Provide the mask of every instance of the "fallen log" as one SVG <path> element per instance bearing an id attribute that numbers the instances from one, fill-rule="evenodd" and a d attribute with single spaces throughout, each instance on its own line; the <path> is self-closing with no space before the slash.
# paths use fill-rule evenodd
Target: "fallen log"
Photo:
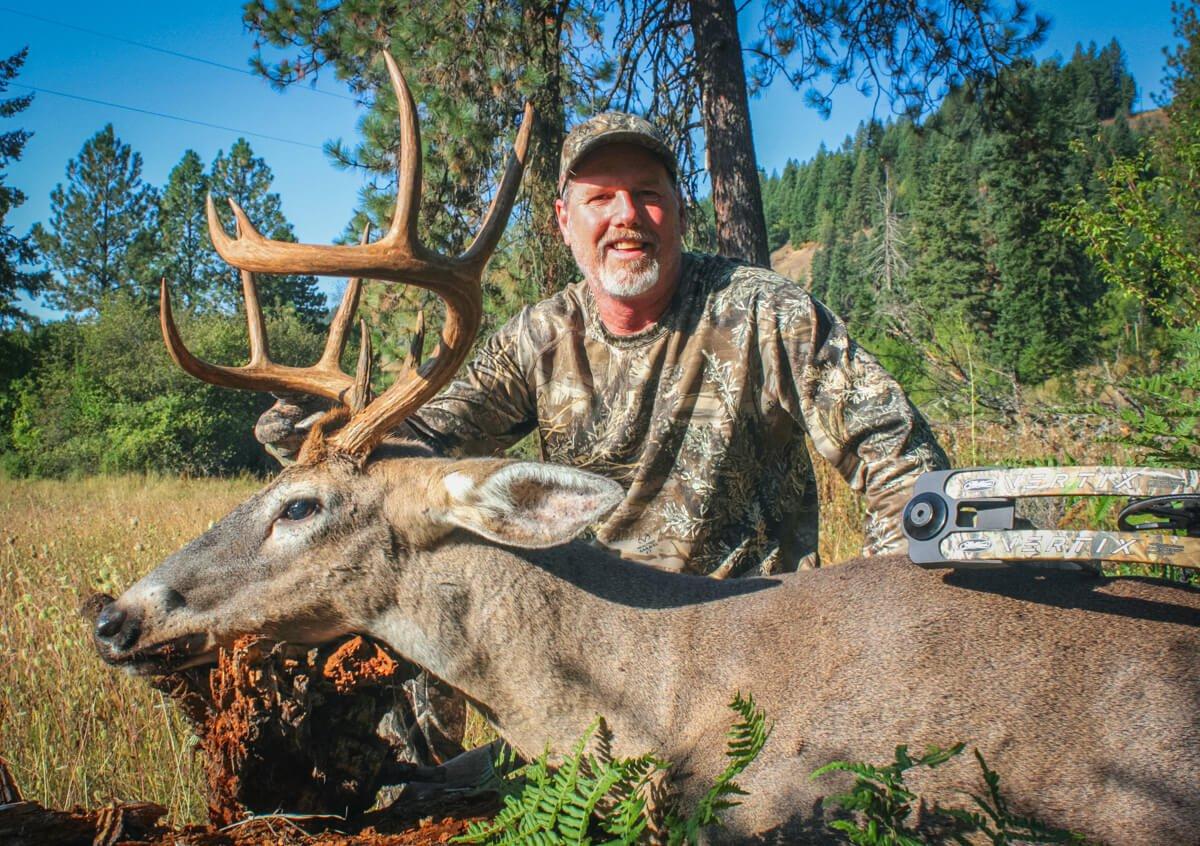
<path id="1" fill-rule="evenodd" d="M 119 843 L 150 841 L 167 831 L 159 822 L 168 813 L 165 807 L 153 803 L 114 803 L 97 810 L 74 809 L 67 811 L 48 809 L 36 802 L 23 800 L 6 761 L 0 757 L 0 842 L 6 846 L 115 846 Z"/>

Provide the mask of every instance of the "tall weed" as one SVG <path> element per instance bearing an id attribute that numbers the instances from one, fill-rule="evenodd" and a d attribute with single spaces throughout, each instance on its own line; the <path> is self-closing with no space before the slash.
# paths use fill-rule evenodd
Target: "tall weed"
<path id="1" fill-rule="evenodd" d="M 189 734 L 173 705 L 143 682 L 105 666 L 92 649 L 89 626 L 77 612 L 84 599 L 94 592 L 118 593 L 236 504 L 259 484 L 253 480 L 179 480 L 151 477 L 93 478 L 78 482 L 0 480 L 0 644 L 0 754 L 8 760 L 24 797 L 52 807 L 97 806 L 113 800 L 154 801 L 169 807 L 173 822 L 194 822 L 203 819 L 202 780 L 191 751 Z"/>

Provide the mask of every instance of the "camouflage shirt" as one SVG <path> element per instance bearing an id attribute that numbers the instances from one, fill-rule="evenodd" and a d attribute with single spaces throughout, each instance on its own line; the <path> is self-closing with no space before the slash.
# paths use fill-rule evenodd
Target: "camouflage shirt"
<path id="1" fill-rule="evenodd" d="M 814 475 L 804 434 L 855 490 L 867 494 L 867 554 L 901 549 L 900 513 L 917 474 L 947 465 L 923 418 L 877 361 L 851 341 L 842 322 L 796 284 L 772 272 L 718 257 L 686 254 L 675 297 L 658 323 L 633 336 L 613 336 L 601 323 L 589 288 L 582 281 L 523 311 L 489 339 L 461 377 L 408 421 L 417 434 L 451 453 L 481 454 L 507 447 L 537 428 L 545 460 L 594 471 L 618 481 L 627 491 L 625 500 L 596 530 L 596 539 L 622 556 L 668 569 L 722 577 L 773 573 L 817 565 L 818 512 Z"/>

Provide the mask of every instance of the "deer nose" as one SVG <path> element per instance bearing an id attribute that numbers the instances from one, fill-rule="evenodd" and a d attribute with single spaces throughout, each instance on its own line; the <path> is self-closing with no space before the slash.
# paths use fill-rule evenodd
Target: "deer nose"
<path id="1" fill-rule="evenodd" d="M 96 635 L 106 639 L 119 632 L 127 617 L 126 611 L 115 608 L 115 604 L 111 604 L 101 610 L 96 621 Z"/>
<path id="2" fill-rule="evenodd" d="M 126 612 L 112 603 L 103 608 L 97 616 L 95 626 L 95 635 L 98 640 L 105 642 L 118 649 L 125 649 L 136 641 L 140 633 L 140 626 L 136 620 L 131 620 Z"/>

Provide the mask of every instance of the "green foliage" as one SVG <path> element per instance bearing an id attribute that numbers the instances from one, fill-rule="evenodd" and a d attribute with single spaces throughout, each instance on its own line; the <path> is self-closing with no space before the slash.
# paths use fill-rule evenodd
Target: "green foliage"
<path id="1" fill-rule="evenodd" d="M 1118 411 L 1129 430 L 1125 442 L 1143 451 L 1150 463 L 1200 468 L 1200 334 L 1196 327 L 1200 319 L 1200 173 L 1200 25 L 1195 4 L 1175 6 L 1176 33 L 1183 41 L 1168 57 L 1168 71 L 1174 99 L 1166 111 L 1169 122 L 1140 154 L 1116 158 L 1093 173 L 1101 193 L 1092 197 L 1077 189 L 1058 209 L 1057 230 L 1082 246 L 1108 283 L 1142 307 L 1132 321 L 1169 326 L 1167 355 L 1159 362 L 1137 368 L 1120 386 L 1129 404 Z"/>
<path id="2" fill-rule="evenodd" d="M 907 823 L 918 797 L 904 786 L 904 773 L 917 766 L 936 767 L 960 753 L 964 747 L 960 742 L 946 751 L 931 746 L 921 758 L 912 759 L 905 745 L 896 746 L 894 763 L 881 767 L 859 762 L 834 761 L 814 771 L 811 777 L 816 778 L 834 771 L 850 772 L 857 777 L 850 792 L 829 797 L 827 804 L 835 804 L 848 811 L 862 813 L 866 819 L 862 826 L 848 820 L 836 820 L 830 823 L 831 827 L 846 834 L 856 846 L 919 846 L 918 832 L 909 828 Z"/>
<path id="3" fill-rule="evenodd" d="M 1200 223 L 1200 190 L 1191 177 L 1200 165 L 1200 120 L 1185 118 L 1185 124 L 1175 131 L 1191 133 L 1185 146 L 1171 150 L 1148 151 L 1133 158 L 1118 159 L 1095 176 L 1105 191 L 1101 198 L 1089 199 L 1078 190 L 1072 193 L 1070 202 L 1059 207 L 1062 214 L 1058 229 L 1085 246 L 1086 252 L 1106 279 L 1143 303 L 1146 308 L 1167 321 L 1183 325 L 1200 319 L 1200 302 L 1195 295 L 1200 288 L 1200 256 L 1195 241 Z"/>
<path id="4" fill-rule="evenodd" d="M 734 797 L 748 794 L 733 780 L 754 761 L 765 745 L 770 733 L 763 711 L 757 708 L 751 695 L 743 698 L 739 691 L 729 706 L 740 717 L 729 729 L 726 754 L 730 762 L 698 803 L 693 813 L 683 819 L 669 812 L 665 826 L 670 844 L 698 844 L 701 830 L 712 825 L 720 825 L 720 812 L 740 804 Z"/>
<path id="5" fill-rule="evenodd" d="M 1036 819 L 1012 814 L 1000 790 L 1000 776 L 988 767 L 982 755 L 977 749 L 973 751 L 980 768 L 987 788 L 987 796 L 969 794 L 979 810 L 941 808 L 941 812 L 960 823 L 962 830 L 951 835 L 955 843 L 970 846 L 965 834 L 979 833 L 987 837 L 994 846 L 1016 846 L 1020 844 L 1082 844 L 1086 842 L 1081 835 L 1048 826 Z"/>
<path id="6" fill-rule="evenodd" d="M 8 165 L 19 159 L 31 134 L 25 130 L 16 129 L 0 133 L 0 327 L 27 317 L 13 302 L 18 289 L 33 295 L 44 281 L 43 275 L 22 270 L 22 265 L 32 264 L 36 259 L 35 246 L 30 236 L 16 236 L 4 221 L 8 213 L 22 204 L 26 197 L 19 189 L 5 184 Z M 25 61 L 27 49 L 0 60 L 0 94 L 6 92 L 12 79 L 16 76 Z M 0 100 L 0 118 L 11 118 L 23 111 L 32 103 L 33 94 Z"/>
<path id="7" fill-rule="evenodd" d="M 1068 184 L 1069 143 L 1074 129 L 1067 117 L 1071 112 L 1061 72 L 1055 64 L 1017 68 L 1005 77 L 1007 105 L 1000 125 L 980 142 L 981 182 L 987 190 L 982 217 L 992 243 L 987 252 L 988 262 L 997 268 L 988 304 L 996 312 L 991 333 L 996 363 L 1010 371 L 1023 383 L 1037 383 L 1086 361 L 1096 342 L 1091 311 L 1104 292 L 1076 244 L 1065 242 L 1045 225 Z"/>
<path id="8" fill-rule="evenodd" d="M 1160 466 L 1200 469 L 1200 326 L 1176 331 L 1173 335 L 1176 342 L 1169 365 L 1151 374 L 1130 376 L 1122 382 L 1123 393 L 1131 405 L 1118 411 L 1128 431 L 1121 441 L 1138 449 L 1147 463 Z"/>
<path id="9" fill-rule="evenodd" d="M 738 717 L 728 734 L 727 756 L 730 763 L 687 817 L 681 817 L 675 808 L 650 808 L 648 804 L 655 781 L 665 776 L 671 765 L 650 755 L 627 759 L 613 759 L 609 747 L 610 737 L 602 717 L 595 720 L 558 767 L 550 767 L 547 754 L 505 776 L 504 809 L 488 823 L 472 823 L 467 833 L 454 842 L 499 846 L 511 844 L 632 844 L 640 841 L 648 829 L 651 814 L 659 814 L 659 830 L 670 844 L 697 844 L 702 828 L 719 824 L 721 812 L 740 803 L 734 797 L 746 794 L 733 780 L 758 756 L 770 733 L 763 715 L 750 696 L 744 698 L 738 693 L 730 705 Z"/>
<path id="10" fill-rule="evenodd" d="M 35 326 L 28 330 L 14 329 L 0 331 L 0 456 L 11 450 L 12 419 L 18 403 L 17 383 L 32 369 L 46 342 L 48 331 L 45 327 Z"/>
<path id="11" fill-rule="evenodd" d="M 273 179 L 272 171 L 263 158 L 255 156 L 250 144 L 243 138 L 239 138 L 226 153 L 220 150 L 213 162 L 208 180 L 210 190 L 216 200 L 218 216 L 228 232 L 233 230 L 232 212 L 226 200 L 232 200 L 240 206 L 260 233 L 269 238 L 290 242 L 296 240 L 291 226 L 283 216 L 280 196 L 270 190 Z M 266 312 L 277 312 L 289 308 L 314 327 L 321 324 L 325 315 L 325 299 L 316 286 L 316 279 L 311 276 L 293 275 L 281 276 L 260 274 L 256 276 L 261 304 Z M 239 270 L 225 267 L 225 280 L 211 290 L 218 304 L 231 312 L 240 306 L 241 286 Z"/>
<path id="12" fill-rule="evenodd" d="M 1020 62 L 1006 70 L 994 86 L 971 79 L 950 91 L 923 126 L 908 120 L 866 123 L 837 150 L 820 149 L 808 163 L 789 162 L 781 175 L 766 179 L 763 188 L 768 228 L 777 242 L 786 234 L 794 245 L 815 241 L 822 245 L 811 265 L 811 290 L 849 323 L 854 336 L 875 351 L 907 352 L 913 363 L 906 386 L 913 393 L 939 397 L 958 408 L 968 405 L 975 382 L 963 376 L 972 370 L 996 383 L 981 392 L 986 405 L 1010 409 L 1016 384 L 1033 384 L 1090 362 L 1124 327 L 1108 319 L 1107 283 L 1092 267 L 1082 248 L 1045 227 L 1072 183 L 1089 197 L 1101 189 L 1090 177 L 1095 165 L 1136 144 L 1125 121 L 1135 88 L 1116 42 L 1102 48 L 1080 46 L 1070 61 Z M 1071 147 L 1074 139 L 1100 133 L 1106 142 L 1097 148 Z M 959 357 L 969 349 L 971 362 Z"/>
<path id="13" fill-rule="evenodd" d="M 455 842 L 500 846 L 547 843 L 582 844 L 593 842 L 594 831 L 614 838 L 610 843 L 635 844 L 648 825 L 645 810 L 649 781 L 664 765 L 651 756 L 616 760 L 602 754 L 591 754 L 586 751 L 597 737 L 603 737 L 607 731 L 602 718 L 596 718 L 559 767 L 551 768 L 546 754 L 508 775 L 503 809 L 489 822 L 471 824 L 466 834 Z M 606 802 L 603 814 L 593 821 L 593 816 L 601 802 Z"/>
<path id="14" fill-rule="evenodd" d="M 110 123 L 85 142 L 78 156 L 66 165 L 67 185 L 58 184 L 51 194 L 51 216 L 49 230 L 36 223 L 32 234 L 54 273 L 46 284 L 47 300 L 54 307 L 73 312 L 94 312 L 106 296 L 121 291 L 148 300 L 153 290 L 149 264 L 155 245 L 151 218 L 156 198 L 155 190 L 141 179 L 142 158 L 116 136 Z"/>
<path id="15" fill-rule="evenodd" d="M 987 795 L 968 794 L 975 804 L 975 809 L 947 808 L 935 803 L 917 827 L 910 823 L 914 808 L 928 805 L 905 784 L 905 773 L 919 767 L 936 768 L 960 754 L 965 744 L 959 743 L 947 749 L 930 746 L 920 758 L 912 758 L 906 745 L 896 746 L 893 763 L 881 767 L 861 762 L 834 761 L 814 771 L 811 778 L 817 778 L 832 772 L 849 772 L 857 778 L 848 792 L 829 797 L 825 803 L 858 815 L 859 820 L 839 819 L 829 823 L 830 827 L 842 833 L 856 846 L 921 846 L 951 842 L 964 846 L 979 842 L 979 834 L 996 846 L 1015 846 L 1019 844 L 1085 843 L 1081 836 L 1047 826 L 1036 819 L 1012 815 L 1000 790 L 1000 777 L 988 768 L 982 754 L 975 752 L 987 789 Z"/>
<path id="16" fill-rule="evenodd" d="M 157 471 L 197 475 L 266 469 L 264 454 L 252 435 L 255 420 L 268 400 L 252 393 L 215 388 L 184 374 L 167 356 L 153 312 L 130 294 L 115 294 L 101 302 L 96 318 L 48 325 L 37 336 L 28 370 L 12 382 L 7 393 L 12 436 L 3 459 L 7 471 L 20 475 L 67 477 L 97 473 Z M 218 313 L 196 315 L 185 311 L 179 317 L 181 331 L 191 349 L 204 359 L 233 364 L 246 358 L 246 327 Z M 283 313 L 267 321 L 273 350 L 284 361 L 316 360 L 322 343 L 321 336 L 307 328 L 294 313 Z"/>

